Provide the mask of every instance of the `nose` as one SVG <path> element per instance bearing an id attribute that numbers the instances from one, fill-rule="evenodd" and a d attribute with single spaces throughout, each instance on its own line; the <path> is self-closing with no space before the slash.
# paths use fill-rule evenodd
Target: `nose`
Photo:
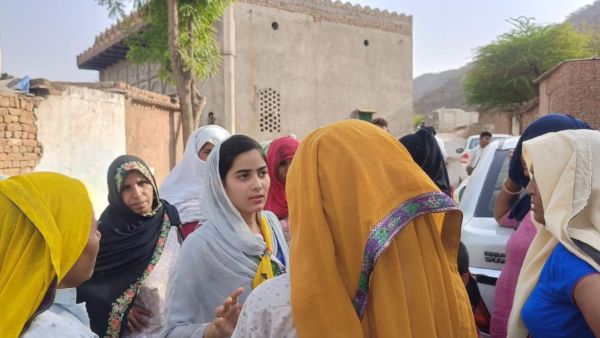
<path id="1" fill-rule="evenodd" d="M 259 191 L 262 190 L 262 184 L 261 179 L 257 176 L 259 175 L 254 175 L 253 184 L 253 190 Z"/>
<path id="2" fill-rule="evenodd" d="M 137 184 L 135 184 L 133 190 L 134 194 L 136 198 L 140 198 L 143 194 L 143 187 L 141 185 Z"/>

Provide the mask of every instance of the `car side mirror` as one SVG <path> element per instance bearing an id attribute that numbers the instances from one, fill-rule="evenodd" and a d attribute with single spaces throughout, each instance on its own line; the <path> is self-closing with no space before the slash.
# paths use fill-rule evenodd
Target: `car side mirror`
<path id="1" fill-rule="evenodd" d="M 461 153 L 464 151 L 464 148 L 457 148 L 456 151 L 456 153 L 460 154 Z"/>

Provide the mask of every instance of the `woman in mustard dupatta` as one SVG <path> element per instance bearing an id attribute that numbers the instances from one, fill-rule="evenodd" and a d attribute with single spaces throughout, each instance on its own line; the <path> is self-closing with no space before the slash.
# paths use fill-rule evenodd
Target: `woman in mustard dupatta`
<path id="1" fill-rule="evenodd" d="M 0 303 L 5 307 L 0 322 L 0 332 L 2 337 L 16 337 L 27 334 L 29 325 L 51 306 L 57 286 L 68 279 L 79 282 L 91 275 L 97 249 L 97 240 L 92 230 L 92 207 L 86 189 L 81 182 L 56 173 L 36 173 L 16 176 L 0 181 L 0 262 L 2 262 L 0 273 Z M 96 252 L 86 254 L 88 242 L 96 240 Z M 64 332 L 64 336 L 73 336 L 71 332 Z M 73 275 L 73 270 L 77 270 L 78 277 Z"/>
<path id="2" fill-rule="evenodd" d="M 302 142 L 287 176 L 287 191 L 292 238 L 289 274 L 267 281 L 252 293 L 245 303 L 233 337 L 376 337 L 380 338 L 411 337 L 476 337 L 476 332 L 467 294 L 457 272 L 457 253 L 459 244 L 461 213 L 449 197 L 440 191 L 427 175 L 415 164 L 407 150 L 388 133 L 368 123 L 354 120 L 339 122 L 316 130 Z"/>

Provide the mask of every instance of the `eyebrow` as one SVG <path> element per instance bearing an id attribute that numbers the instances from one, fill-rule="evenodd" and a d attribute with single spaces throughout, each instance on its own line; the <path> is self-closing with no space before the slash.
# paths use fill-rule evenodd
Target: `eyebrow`
<path id="1" fill-rule="evenodd" d="M 252 172 L 254 170 L 250 169 L 241 169 L 237 171 L 236 170 L 235 174 L 247 174 Z M 255 171 L 259 171 L 267 169 L 267 168 L 266 164 L 265 166 L 260 167 Z"/>

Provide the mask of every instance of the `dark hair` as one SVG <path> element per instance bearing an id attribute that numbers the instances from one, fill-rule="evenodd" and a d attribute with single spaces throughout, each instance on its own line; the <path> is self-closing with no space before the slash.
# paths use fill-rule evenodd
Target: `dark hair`
<path id="1" fill-rule="evenodd" d="M 219 154 L 219 174 L 222 180 L 224 180 L 236 157 L 241 154 L 253 150 L 258 150 L 266 163 L 266 158 L 259 143 L 255 140 L 245 135 L 233 135 L 221 144 Z"/>
<path id="2" fill-rule="evenodd" d="M 480 137 L 481 138 L 486 137 L 486 136 L 491 138 L 492 136 L 493 135 L 489 132 L 487 131 L 483 131 L 485 132 L 481 132 Z"/>
<path id="3" fill-rule="evenodd" d="M 458 270 L 461 275 L 469 272 L 469 256 L 466 248 L 462 242 L 461 241 L 459 246 L 458 253 Z"/>
<path id="4" fill-rule="evenodd" d="M 381 127 L 387 127 L 388 125 L 388 123 L 386 119 L 382 117 L 378 117 L 372 120 L 373 125 L 374 124 Z"/>

